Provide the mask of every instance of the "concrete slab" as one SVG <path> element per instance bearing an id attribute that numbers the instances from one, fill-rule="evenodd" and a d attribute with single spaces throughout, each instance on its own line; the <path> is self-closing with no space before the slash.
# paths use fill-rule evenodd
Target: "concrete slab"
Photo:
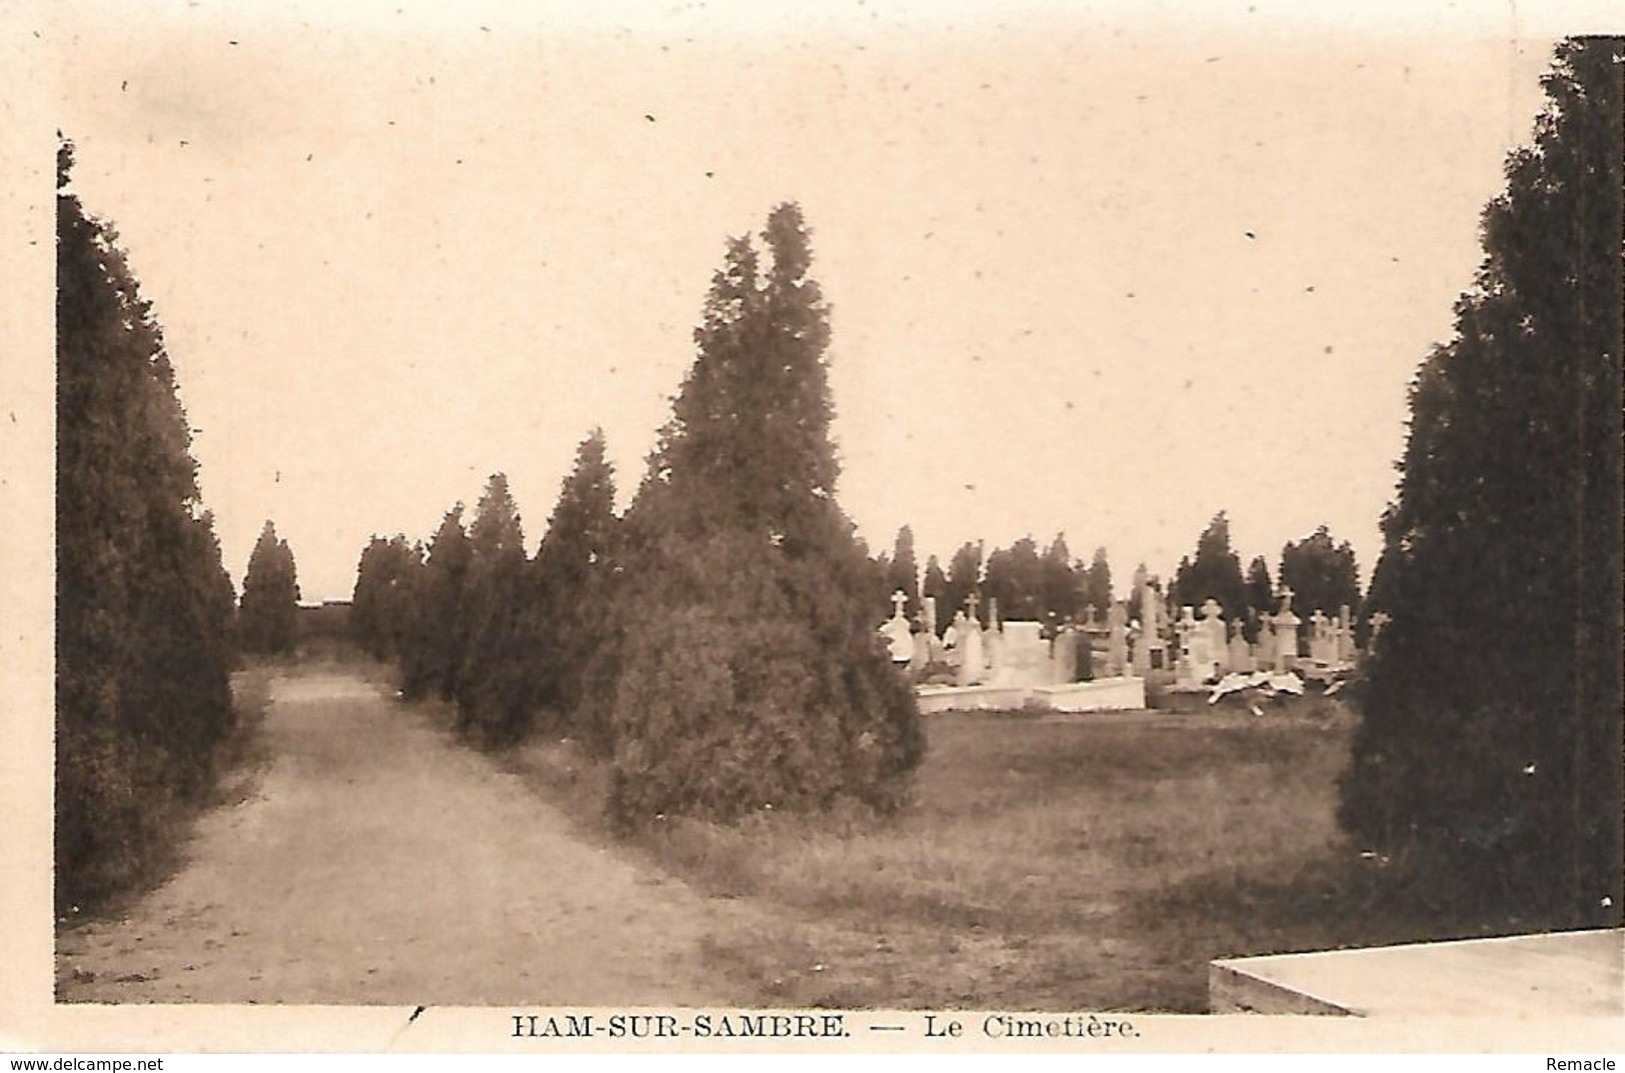
<path id="1" fill-rule="evenodd" d="M 1040 705 L 1056 711 L 1069 712 L 1100 712 L 1144 709 L 1146 705 L 1145 684 L 1144 679 L 1132 677 L 1099 678 L 1093 681 L 1050 686 L 1038 686 L 1031 689 L 1032 698 Z"/>
<path id="2" fill-rule="evenodd" d="M 929 714 L 950 711 L 1013 711 L 1032 707 L 1060 712 L 1103 712 L 1144 709 L 1146 705 L 1144 680 L 1137 678 L 1109 678 L 1087 682 L 1048 686 L 993 684 L 960 687 L 927 685 L 915 688 L 919 712 Z"/>
<path id="3" fill-rule="evenodd" d="M 949 711 L 970 710 L 993 711 L 1022 709 L 1028 696 L 1028 689 L 1021 686 L 974 685 L 961 687 L 947 686 L 921 686 L 916 689 L 917 708 L 923 715 Z"/>
<path id="4" fill-rule="evenodd" d="M 1625 1013 L 1625 930 L 1610 929 L 1220 960 L 1210 963 L 1210 1011 L 1371 1016 L 1619 1016 Z"/>

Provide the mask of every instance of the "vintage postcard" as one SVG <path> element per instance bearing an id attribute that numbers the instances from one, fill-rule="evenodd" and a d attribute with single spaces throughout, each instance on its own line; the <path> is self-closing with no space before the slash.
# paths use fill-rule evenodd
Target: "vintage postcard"
<path id="1" fill-rule="evenodd" d="M 994 3 L 294 3 L 93 0 L 5 7 L 4 543 L 6 939 L 0 1045 L 15 1051 L 700 1052 L 1527 1052 L 1582 1062 L 1625 1049 L 1625 931 L 1621 931 L 1621 213 L 1625 22 L 1599 4 Z"/>

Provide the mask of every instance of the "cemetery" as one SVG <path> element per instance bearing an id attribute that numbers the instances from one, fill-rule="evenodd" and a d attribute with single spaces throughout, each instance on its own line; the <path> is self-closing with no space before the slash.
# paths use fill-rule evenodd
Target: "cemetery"
<path id="1" fill-rule="evenodd" d="M 1293 590 L 1283 586 L 1276 614 L 1260 616 L 1256 642 L 1247 641 L 1241 621 L 1226 622 L 1219 601 L 1208 597 L 1199 610 L 1185 604 L 1174 618 L 1148 583 L 1129 600 L 1111 603 L 1103 623 L 1093 605 L 1085 605 L 1082 621 L 1001 621 L 996 600 L 988 600 L 985 626 L 979 614 L 980 596 L 973 591 L 940 636 L 927 624 L 939 622 L 935 596 L 925 596 L 913 623 L 904 614 L 909 597 L 901 588 L 892 594 L 893 616 L 878 628 L 894 666 L 913 684 L 919 712 L 1035 710 L 1074 713 L 1139 710 L 1154 707 L 1189 709 L 1187 698 L 1200 697 L 1207 705 L 1252 691 L 1275 695 L 1303 695 L 1306 682 L 1316 689 L 1335 692 L 1360 658 L 1350 606 L 1343 604 L 1334 619 L 1317 607 L 1306 621 L 1293 611 Z"/>

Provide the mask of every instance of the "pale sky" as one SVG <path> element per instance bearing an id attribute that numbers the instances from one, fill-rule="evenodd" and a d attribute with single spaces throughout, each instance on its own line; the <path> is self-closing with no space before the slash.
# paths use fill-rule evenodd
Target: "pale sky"
<path id="1" fill-rule="evenodd" d="M 534 548 L 581 437 L 602 424 L 625 504 L 694 350 L 689 336 L 729 235 L 758 230 L 777 201 L 799 200 L 813 232 L 814 271 L 833 307 L 831 363 L 844 507 L 876 549 L 911 523 L 921 560 L 978 537 L 993 546 L 1064 531 L 1076 557 L 1106 545 L 1120 590 L 1139 560 L 1165 576 L 1221 508 L 1244 563 L 1324 524 L 1354 544 L 1367 583 L 1402 443 L 1407 381 L 1432 344 L 1449 336 L 1452 303 L 1477 267 L 1479 210 L 1500 189 L 1505 151 L 1528 140 L 1553 39 L 1583 26 L 1508 4 L 1379 5 L 1307 19 L 1296 4 L 837 4 L 810 16 L 789 5 L 231 4 L 81 4 L 54 24 L 60 124 L 78 146 L 77 189 L 90 209 L 115 223 L 166 332 L 229 569 L 236 579 L 267 516 L 294 549 L 306 598 L 348 597 L 360 549 L 374 532 L 426 537 L 453 501 L 475 502 L 489 472 L 507 471 Z"/>

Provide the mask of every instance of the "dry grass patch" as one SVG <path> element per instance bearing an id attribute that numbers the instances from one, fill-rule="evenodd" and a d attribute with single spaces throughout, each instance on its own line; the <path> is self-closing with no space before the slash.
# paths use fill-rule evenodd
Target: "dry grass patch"
<path id="1" fill-rule="evenodd" d="M 1325 879 L 1323 863 L 1352 856 L 1335 823 L 1335 782 L 1344 762 L 1353 719 L 1339 709 L 1324 707 L 1266 718 L 1224 711 L 1178 716 L 1152 713 L 1057 722 L 1028 716 L 946 715 L 929 720 L 930 753 L 918 776 L 915 805 L 903 816 L 887 820 L 850 813 L 816 817 L 759 815 L 731 828 L 678 820 L 643 840 L 659 861 L 712 893 L 756 898 L 780 909 L 784 922 L 761 933 L 716 936 L 708 956 L 763 982 L 763 1001 L 820 1004 L 835 996 L 847 1005 L 1074 1007 L 1203 1010 L 1207 960 L 1240 951 L 1221 904 L 1191 904 L 1159 916 L 1165 893 L 1207 883 L 1220 899 L 1242 898 L 1253 885 Z"/>
<path id="2" fill-rule="evenodd" d="M 927 719 L 929 750 L 907 811 L 889 819 L 849 808 L 818 816 L 759 813 L 729 827 L 674 818 L 622 845 L 714 896 L 748 900 L 750 910 L 704 944 L 707 962 L 751 984 L 761 1006 L 1205 1011 L 1207 963 L 1217 957 L 1482 933 L 1492 926 L 1415 897 L 1398 867 L 1365 862 L 1336 825 L 1337 780 L 1345 766 L 1355 717 L 1334 702 L 1315 699 L 1279 705 L 1262 716 L 1225 706 L 1188 713 L 1146 712 L 1058 719 L 1028 713 L 939 715 Z M 500 760 L 577 821 L 588 836 L 614 842 L 601 810 L 608 773 L 568 741 L 531 741 Z"/>

